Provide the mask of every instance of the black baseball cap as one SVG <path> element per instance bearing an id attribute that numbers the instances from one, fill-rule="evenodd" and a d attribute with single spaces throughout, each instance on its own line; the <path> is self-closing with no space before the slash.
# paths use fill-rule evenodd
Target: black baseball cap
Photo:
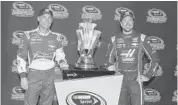
<path id="1" fill-rule="evenodd" d="M 38 15 L 39 16 L 43 15 L 44 14 L 48 14 L 52 16 L 53 18 L 53 13 L 50 9 L 46 8 L 44 8 L 41 10 L 40 11 Z"/>

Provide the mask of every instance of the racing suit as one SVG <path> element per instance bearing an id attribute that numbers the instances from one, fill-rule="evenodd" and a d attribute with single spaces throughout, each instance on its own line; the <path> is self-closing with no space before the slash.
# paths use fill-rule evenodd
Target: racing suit
<path id="1" fill-rule="evenodd" d="M 131 105 L 142 105 L 143 103 L 142 89 L 142 85 L 141 81 L 138 80 L 138 77 L 143 74 L 142 65 L 142 58 L 144 54 L 148 57 L 150 61 L 150 65 L 149 72 L 145 75 L 144 76 L 148 78 L 149 79 L 154 75 L 156 67 L 158 66 L 158 62 L 159 60 L 156 52 L 153 53 L 152 50 L 151 46 L 148 44 L 148 40 L 146 35 L 140 34 L 133 30 L 133 32 L 129 35 L 127 35 L 127 36 L 122 33 L 119 34 L 119 35 L 111 37 L 111 42 L 108 47 L 108 54 L 107 54 L 109 59 L 108 62 L 110 64 L 115 65 L 116 71 L 124 75 L 123 80 L 120 96 L 119 103 L 119 105 L 128 105 L 127 101 L 128 102 L 131 101 Z M 130 99 L 132 100 L 127 100 Z"/>
<path id="2" fill-rule="evenodd" d="M 28 84 L 28 88 L 25 94 L 24 101 L 25 105 L 36 105 L 38 101 L 38 97 L 40 96 L 40 104 L 43 105 L 52 105 L 53 98 L 54 94 L 54 68 L 56 64 L 55 60 L 56 61 L 57 61 L 60 66 L 60 63 L 65 62 L 67 65 L 67 60 L 65 59 L 65 55 L 63 51 L 63 47 L 66 46 L 68 42 L 66 37 L 64 35 L 50 31 L 45 35 L 43 35 L 40 33 L 38 28 L 30 31 L 24 31 L 24 35 L 21 39 L 21 44 L 20 44 L 17 56 L 18 66 L 18 71 L 20 75 L 21 78 L 26 77 L 27 74 Z M 28 64 L 28 69 L 27 67 Z"/>

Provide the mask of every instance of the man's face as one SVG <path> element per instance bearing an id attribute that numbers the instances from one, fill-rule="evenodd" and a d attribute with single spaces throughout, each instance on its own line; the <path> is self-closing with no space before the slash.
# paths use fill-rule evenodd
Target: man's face
<path id="1" fill-rule="evenodd" d="M 53 20 L 50 14 L 44 14 L 40 16 L 39 15 L 38 22 L 39 20 L 39 25 L 43 27 L 44 28 L 49 29 L 53 21 Z"/>
<path id="2" fill-rule="evenodd" d="M 134 21 L 132 17 L 128 16 L 127 16 L 123 18 L 121 22 L 121 25 L 124 31 L 128 32 L 132 30 L 134 25 Z"/>

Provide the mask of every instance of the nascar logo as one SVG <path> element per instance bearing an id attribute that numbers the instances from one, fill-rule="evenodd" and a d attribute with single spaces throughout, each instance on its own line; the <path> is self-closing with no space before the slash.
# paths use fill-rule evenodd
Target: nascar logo
<path id="1" fill-rule="evenodd" d="M 17 86 L 13 88 L 12 91 L 12 92 L 11 96 L 12 94 L 11 99 L 14 100 L 24 100 L 24 96 L 25 90 L 20 87 L 21 86 Z"/>
<path id="2" fill-rule="evenodd" d="M 20 30 L 16 30 L 18 31 L 13 32 L 12 39 L 12 44 L 19 46 L 22 45 L 23 41 L 22 39 L 25 35 L 26 34 L 22 31 Z"/>
<path id="3" fill-rule="evenodd" d="M 161 50 L 165 48 L 165 46 L 164 41 L 160 38 L 155 36 L 152 36 L 148 37 L 148 42 L 147 43 L 151 46 L 153 50 Z"/>
<path id="4" fill-rule="evenodd" d="M 83 7 L 82 10 L 83 11 L 82 16 L 83 21 L 84 20 L 89 20 L 87 19 L 92 20 L 100 20 L 102 17 L 101 11 L 97 8 L 91 5 L 87 5 Z"/>
<path id="5" fill-rule="evenodd" d="M 51 4 L 48 6 L 49 8 L 53 13 L 53 17 L 57 19 L 61 19 L 68 18 L 69 14 L 67 8 L 62 5 L 58 4 Z"/>
<path id="6" fill-rule="evenodd" d="M 33 8 L 30 4 L 23 2 L 19 1 L 21 2 L 14 2 L 13 4 L 12 15 L 19 17 L 30 17 L 34 16 L 35 11 L 34 13 Z"/>
<path id="7" fill-rule="evenodd" d="M 161 97 L 159 92 L 154 89 L 145 89 L 144 92 L 144 100 L 147 102 L 156 102 L 160 101 Z"/>
<path id="8" fill-rule="evenodd" d="M 152 9 L 151 9 L 148 11 L 147 22 L 154 23 L 165 23 L 167 21 L 167 17 L 165 12 L 159 9 L 154 8 Z"/>
<path id="9" fill-rule="evenodd" d="M 75 92 L 74 92 L 68 95 L 66 99 L 67 104 L 70 105 L 107 105 L 105 99 L 98 95 L 94 93 L 86 91 L 77 91 Z"/>

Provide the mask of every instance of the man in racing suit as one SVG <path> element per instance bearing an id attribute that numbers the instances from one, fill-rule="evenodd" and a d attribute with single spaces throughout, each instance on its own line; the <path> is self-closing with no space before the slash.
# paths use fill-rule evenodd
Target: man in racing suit
<path id="1" fill-rule="evenodd" d="M 67 38 L 63 35 L 62 34 L 50 31 L 50 27 L 53 21 L 53 15 L 52 13 L 49 9 L 45 8 L 40 11 L 40 12 L 37 19 L 38 19 L 39 24 L 38 28 L 30 31 L 26 31 L 24 32 L 24 36 L 21 40 L 22 44 L 19 46 L 18 55 L 17 53 L 18 71 L 19 72 L 21 79 L 21 87 L 25 89 L 26 91 L 24 99 L 24 105 L 36 105 L 38 101 L 39 95 L 40 97 L 39 101 L 41 105 L 52 105 L 53 98 L 54 94 L 54 68 L 57 63 L 61 69 L 68 69 L 67 59 L 66 61 L 65 56 L 63 49 L 64 46 L 67 46 L 68 40 L 67 42 Z"/>
<path id="2" fill-rule="evenodd" d="M 120 34 L 115 36 L 111 37 L 111 43 L 109 44 L 108 51 L 108 59 L 109 57 L 108 63 L 111 65 L 107 68 L 110 70 L 116 70 L 117 75 L 118 74 L 124 74 L 123 81 L 120 95 L 119 104 L 120 105 L 128 105 L 128 101 L 132 105 L 141 105 L 143 104 L 142 87 L 142 83 L 143 81 L 147 81 L 154 75 L 156 67 L 158 66 L 158 62 L 159 60 L 156 53 L 157 52 L 153 52 L 151 47 L 148 43 L 148 39 L 146 35 L 137 32 L 133 30 L 134 20 L 134 15 L 132 11 L 128 9 L 124 8 L 121 8 L 119 12 L 120 12 L 120 17 L 119 21 L 121 25 L 122 31 Z M 146 75 L 143 75 L 142 64 L 142 59 L 144 54 L 148 57 L 150 61 L 150 65 L 149 72 L 148 71 Z"/>

